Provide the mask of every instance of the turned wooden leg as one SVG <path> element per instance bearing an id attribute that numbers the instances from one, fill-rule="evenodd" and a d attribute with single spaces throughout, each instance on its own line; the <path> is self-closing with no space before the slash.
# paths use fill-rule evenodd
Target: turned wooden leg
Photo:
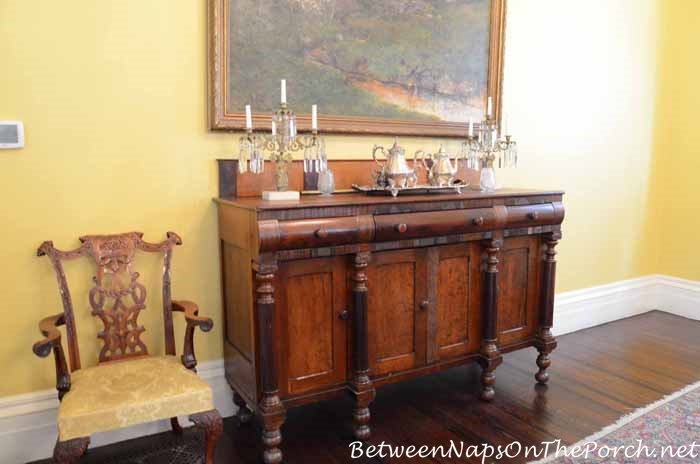
<path id="1" fill-rule="evenodd" d="M 236 415 L 240 422 L 241 423 L 248 423 L 252 418 L 252 411 L 248 407 L 244 399 L 238 393 L 234 391 L 233 398 L 233 402 L 238 408 Z"/>
<path id="2" fill-rule="evenodd" d="M 282 462 L 282 452 L 280 448 L 282 441 L 281 427 L 285 419 L 285 412 L 280 402 L 277 407 L 271 407 L 276 411 L 263 412 L 261 415 L 263 427 L 262 438 L 262 442 L 264 447 L 263 452 L 263 462 L 266 464 L 278 464 Z"/>
<path id="3" fill-rule="evenodd" d="M 502 357 L 495 343 L 486 342 L 482 347 L 481 355 L 478 361 L 482 368 L 481 381 L 482 389 L 480 395 L 480 399 L 484 401 L 492 401 L 495 396 L 495 391 L 494 387 L 496 378 L 495 373 L 496 368 L 502 363 Z"/>
<path id="4" fill-rule="evenodd" d="M 352 350 L 353 376 L 348 388 L 355 399 L 352 413 L 354 437 L 358 440 L 365 441 L 369 439 L 371 434 L 370 422 L 371 416 L 369 406 L 377 394 L 369 377 L 368 351 L 367 294 L 368 294 L 366 269 L 370 256 L 369 252 L 360 252 L 355 255 L 352 279 L 353 314 L 352 323 L 353 343 Z"/>
<path id="5" fill-rule="evenodd" d="M 535 376 L 538 383 L 543 385 L 547 383 L 549 379 L 549 375 L 545 370 L 551 365 L 551 361 L 548 353 L 540 351 L 540 353 L 537 358 L 536 363 L 539 369 Z"/>
<path id="6" fill-rule="evenodd" d="M 54 453 L 53 457 L 56 464 L 72 464 L 77 463 L 80 458 L 85 454 L 90 442 L 90 437 L 84 437 L 82 438 L 73 439 L 65 441 L 57 441 L 54 449 Z"/>
<path id="7" fill-rule="evenodd" d="M 362 392 L 353 391 L 355 402 L 352 412 L 353 424 L 353 434 L 356 440 L 365 441 L 369 440 L 371 433 L 370 421 L 371 417 L 369 406 L 375 397 L 375 392 L 373 388 Z"/>
<path id="8" fill-rule="evenodd" d="M 223 421 L 218 411 L 216 409 L 194 414 L 190 416 L 190 420 L 195 424 L 195 426 L 204 430 L 206 435 L 206 448 L 205 455 L 206 457 L 205 464 L 214 464 L 214 457 L 216 444 L 223 431 Z"/>
<path id="9" fill-rule="evenodd" d="M 554 337 L 553 337 L 549 328 L 541 328 L 538 334 L 535 345 L 539 353 L 536 362 L 539 369 L 535 376 L 536 381 L 541 385 L 545 385 L 549 379 L 549 375 L 547 371 L 551 364 L 550 353 L 556 348 L 557 343 Z"/>
<path id="10" fill-rule="evenodd" d="M 503 241 L 495 238 L 486 243 L 486 267 L 484 275 L 483 324 L 482 344 L 478 361 L 482 368 L 481 383 L 483 387 L 479 397 L 485 401 L 492 401 L 495 396 L 495 369 L 501 364 L 502 358 L 497 343 L 498 297 L 497 299 L 498 254 Z"/>
<path id="11" fill-rule="evenodd" d="M 174 417 L 170 419 L 172 431 L 177 434 L 182 434 L 183 430 L 179 422 L 177 417 Z"/>
<path id="12" fill-rule="evenodd" d="M 539 353 L 536 363 L 539 369 L 535 376 L 536 381 L 541 385 L 545 385 L 549 379 L 549 375 L 547 371 L 551 364 L 550 353 L 556 348 L 557 343 L 551 332 L 553 324 L 554 296 L 555 291 L 556 253 L 555 248 L 561 235 L 561 232 L 554 232 L 545 236 L 545 249 L 543 257 L 543 266 L 541 284 L 541 296 L 542 306 L 540 310 L 539 326 L 536 339 L 535 346 Z"/>
<path id="13" fill-rule="evenodd" d="M 495 374 L 492 370 L 488 369 L 484 369 L 481 376 L 482 390 L 480 394 L 480 398 L 482 401 L 491 402 L 495 397 L 495 391 L 494 387 L 495 381 Z"/>
<path id="14" fill-rule="evenodd" d="M 257 407 L 263 425 L 262 442 L 264 447 L 263 454 L 263 460 L 265 464 L 279 464 L 282 460 L 282 452 L 279 447 L 282 441 L 282 437 L 280 429 L 285 419 L 285 409 L 278 395 L 277 364 L 275 346 L 275 305 L 273 281 L 277 266 L 273 256 L 260 256 L 259 261 L 253 263 L 256 285 L 256 313 L 259 336 L 262 391 L 262 398 Z"/>

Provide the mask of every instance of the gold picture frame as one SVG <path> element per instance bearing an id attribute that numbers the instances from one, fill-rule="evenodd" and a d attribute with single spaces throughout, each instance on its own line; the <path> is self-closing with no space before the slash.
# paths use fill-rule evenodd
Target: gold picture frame
<path id="1" fill-rule="evenodd" d="M 229 16 L 228 8 L 231 0 L 208 0 L 209 18 L 208 46 L 209 50 L 209 121 L 211 130 L 241 130 L 245 129 L 245 115 L 242 108 L 227 108 L 229 83 Z M 462 137 L 466 134 L 467 122 L 433 121 L 420 121 L 371 117 L 323 115 L 322 110 L 319 116 L 319 125 L 324 133 L 351 134 L 374 134 L 412 136 Z M 496 120 L 500 121 L 501 111 L 506 8 L 506 0 L 490 0 L 489 51 L 487 77 L 487 94 L 493 98 L 493 109 Z M 269 128 L 271 123 L 271 114 L 257 113 L 253 115 L 255 128 Z M 308 131 L 311 126 L 311 118 L 309 114 L 297 114 L 297 123 L 300 131 Z M 289 80 L 294 76 L 286 76 Z M 484 96 L 484 109 L 486 104 Z"/>

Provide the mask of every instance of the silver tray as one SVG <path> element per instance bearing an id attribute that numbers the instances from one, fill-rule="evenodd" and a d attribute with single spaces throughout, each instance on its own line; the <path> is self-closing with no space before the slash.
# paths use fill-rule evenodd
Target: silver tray
<path id="1" fill-rule="evenodd" d="M 360 186 L 356 184 L 352 184 L 352 189 L 356 191 L 362 192 L 368 195 L 391 195 L 395 197 L 399 195 L 437 194 L 456 193 L 461 194 L 463 188 L 467 188 L 468 184 L 461 184 L 450 186 L 417 185 L 412 187 L 398 188 L 375 186 Z"/>

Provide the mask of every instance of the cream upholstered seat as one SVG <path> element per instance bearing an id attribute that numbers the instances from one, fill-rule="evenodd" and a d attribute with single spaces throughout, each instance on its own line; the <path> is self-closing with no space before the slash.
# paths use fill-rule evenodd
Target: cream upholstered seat
<path id="1" fill-rule="evenodd" d="M 146 422 L 207 411 L 214 409 L 211 387 L 194 373 L 185 368 L 175 356 L 147 357 L 126 362 L 115 362 L 79 370 L 71 374 L 72 386 L 61 402 L 58 414 L 59 439 L 63 441 Z"/>

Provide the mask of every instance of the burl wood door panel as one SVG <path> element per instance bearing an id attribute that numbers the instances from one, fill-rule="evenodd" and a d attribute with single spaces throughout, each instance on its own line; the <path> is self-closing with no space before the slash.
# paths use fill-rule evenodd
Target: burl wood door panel
<path id="1" fill-rule="evenodd" d="M 481 326 L 480 312 L 481 296 L 480 248 L 478 243 L 463 244 L 437 247 L 428 250 L 428 288 L 430 304 L 428 319 L 428 362 L 444 360 L 478 352 L 481 340 L 480 330 Z"/>
<path id="2" fill-rule="evenodd" d="M 293 395 L 318 388 L 345 382 L 347 355 L 347 323 L 340 317 L 347 308 L 347 285 L 345 260 L 341 257 L 286 262 L 280 265 L 279 278 L 285 284 L 280 287 L 279 301 L 282 354 L 279 361 L 281 374 L 280 385 L 283 395 Z"/>
<path id="3" fill-rule="evenodd" d="M 537 325 L 538 298 L 539 294 L 541 263 L 539 246 L 541 240 L 536 236 L 523 236 L 505 239 L 499 258 L 498 291 L 498 341 L 501 346 L 505 346 L 523 341 L 534 337 Z"/>
<path id="4" fill-rule="evenodd" d="M 425 250 L 414 249 L 377 253 L 373 255 L 367 272 L 368 278 L 368 317 L 369 337 L 368 344 L 370 369 L 373 376 L 379 376 L 424 365 L 426 360 L 426 322 L 427 316 L 426 267 Z"/>

